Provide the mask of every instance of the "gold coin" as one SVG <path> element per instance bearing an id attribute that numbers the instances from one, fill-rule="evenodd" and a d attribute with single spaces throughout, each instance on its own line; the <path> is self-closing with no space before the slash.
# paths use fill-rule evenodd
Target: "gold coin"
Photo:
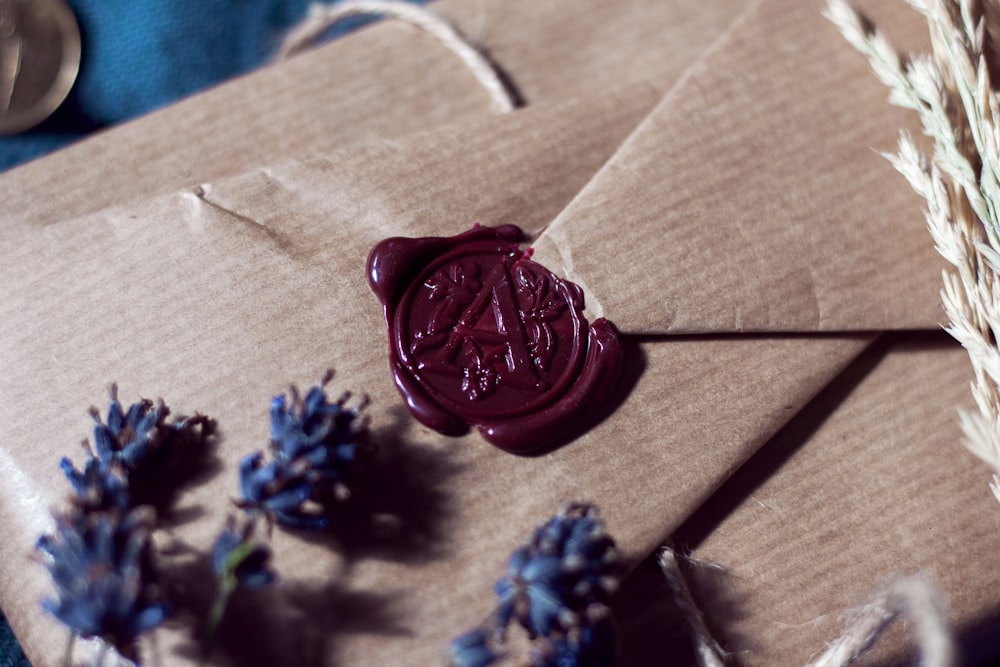
<path id="1" fill-rule="evenodd" d="M 23 131 L 37 125 L 54 112 L 67 96 L 78 74 L 81 53 L 80 36 L 73 12 L 60 0 L 0 0 L 0 134 L 11 134 Z"/>

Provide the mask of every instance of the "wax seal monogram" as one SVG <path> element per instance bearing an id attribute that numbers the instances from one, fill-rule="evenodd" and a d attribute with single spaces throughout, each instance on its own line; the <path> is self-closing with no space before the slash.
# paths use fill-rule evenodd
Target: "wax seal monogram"
<path id="1" fill-rule="evenodd" d="M 81 55 L 80 37 L 74 15 L 61 0 L 0 0 L 0 134 L 12 134 L 31 128 L 49 116 L 63 101 L 69 92 L 77 76 Z"/>
<path id="2" fill-rule="evenodd" d="M 511 452 L 530 453 L 578 435 L 581 420 L 609 391 L 621 365 L 621 350 L 614 325 L 601 318 L 589 326 L 583 314 L 584 295 L 578 286 L 560 278 L 531 259 L 531 253 L 518 247 L 524 233 L 515 226 L 477 227 L 457 237 L 391 238 L 374 247 L 368 262 L 370 284 L 383 303 L 389 335 L 390 361 L 396 384 L 414 415 L 429 427 L 453 435 L 475 425 L 491 443 Z"/>

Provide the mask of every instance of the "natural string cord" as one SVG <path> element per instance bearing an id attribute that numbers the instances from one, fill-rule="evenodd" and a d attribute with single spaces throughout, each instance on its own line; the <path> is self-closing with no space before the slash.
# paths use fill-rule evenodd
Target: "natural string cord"
<path id="1" fill-rule="evenodd" d="M 698 662 L 701 667 L 723 667 L 727 654 L 715 640 L 707 628 L 703 615 L 694 600 L 679 566 L 676 553 L 667 545 L 659 550 L 658 562 L 675 604 L 688 625 Z"/>
<path id="2" fill-rule="evenodd" d="M 823 654 L 808 667 L 845 667 L 854 663 L 874 645 L 885 631 L 901 616 L 908 615 L 911 620 L 920 655 L 920 664 L 926 667 L 951 667 L 955 662 L 955 652 L 952 638 L 947 626 L 946 615 L 937 589 L 924 578 L 912 575 L 895 581 L 872 601 L 855 612 L 855 619 L 841 637 L 831 644 Z"/>
<path id="3" fill-rule="evenodd" d="M 460 59 L 489 94 L 496 110 L 501 113 L 510 113 L 516 107 L 516 97 L 499 76 L 494 66 L 468 39 L 443 18 L 424 8 L 405 2 L 386 0 L 347 0 L 329 5 L 318 3 L 311 5 L 308 16 L 285 37 L 277 55 L 277 60 L 284 60 L 310 46 L 325 32 L 338 22 L 346 18 L 356 16 L 381 16 L 401 20 L 430 34 Z"/>
<path id="4" fill-rule="evenodd" d="M 851 620 L 845 632 L 807 667 L 849 667 L 872 649 L 887 629 L 900 617 L 906 616 L 911 620 L 922 667 L 952 667 L 955 663 L 955 645 L 947 624 L 946 613 L 938 590 L 925 578 L 918 576 L 902 577 L 893 582 L 868 603 L 850 613 Z M 687 623 L 699 667 L 724 667 L 729 655 L 712 636 L 679 566 L 677 552 L 665 545 L 658 553 L 658 562 L 669 589 L 673 602 Z"/>

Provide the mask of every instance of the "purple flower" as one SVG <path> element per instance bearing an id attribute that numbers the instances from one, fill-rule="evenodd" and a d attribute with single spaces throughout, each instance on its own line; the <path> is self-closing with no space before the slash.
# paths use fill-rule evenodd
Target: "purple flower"
<path id="1" fill-rule="evenodd" d="M 279 461 L 264 462 L 263 453 L 257 452 L 244 458 L 240 465 L 240 484 L 241 498 L 236 505 L 249 512 L 262 514 L 270 521 L 275 521 L 289 527 L 310 530 L 324 529 L 330 521 L 320 508 L 309 502 L 314 492 L 314 487 L 303 471 Z"/>
<path id="2" fill-rule="evenodd" d="M 230 524 L 217 537 L 212 553 L 213 570 L 224 580 L 228 578 L 240 585 L 250 588 L 257 588 L 271 583 L 275 577 L 274 573 L 268 568 L 271 552 L 266 546 L 252 543 L 250 534 L 253 524 L 249 523 L 245 531 L 238 531 Z"/>
<path id="3" fill-rule="evenodd" d="M 327 495 L 342 501 L 350 496 L 350 487 L 366 452 L 367 425 L 361 415 L 368 402 L 365 398 L 357 407 L 347 407 L 351 395 L 347 392 L 334 402 L 330 402 L 324 388 L 333 376 L 329 370 L 318 385 L 312 386 L 303 399 L 294 385 L 289 389 L 290 398 L 280 395 L 272 398 L 270 411 L 271 433 L 271 450 L 275 460 L 287 465 L 301 464 L 306 476 L 313 485 L 317 496 Z"/>
<path id="4" fill-rule="evenodd" d="M 124 411 L 117 395 L 117 384 L 112 384 L 109 390 L 110 403 L 105 422 L 96 407 L 91 407 L 91 414 L 95 422 L 94 439 L 97 456 L 105 466 L 110 466 L 114 463 L 119 463 L 127 470 L 133 470 L 137 468 L 158 449 L 170 427 L 164 423 L 170 411 L 161 399 L 154 403 L 147 399 L 142 399 Z"/>
<path id="5" fill-rule="evenodd" d="M 312 387 L 303 398 L 293 385 L 290 389 L 290 396 L 280 395 L 272 398 L 270 411 L 272 460 L 265 462 L 263 454 L 259 452 L 242 459 L 240 471 L 241 508 L 261 512 L 270 519 L 292 528 L 321 529 L 329 524 L 329 513 L 333 506 L 350 498 L 351 488 L 364 465 L 368 453 L 366 424 L 361 414 L 366 404 L 363 400 L 358 407 L 348 407 L 349 393 L 334 402 L 329 401 L 324 387 L 333 375 L 328 372 L 320 383 Z"/>
<path id="6" fill-rule="evenodd" d="M 492 646 L 492 633 L 483 628 L 477 628 L 453 639 L 449 646 L 450 667 L 487 667 L 502 658 L 502 654 L 495 650 Z"/>
<path id="7" fill-rule="evenodd" d="M 136 654 L 135 641 L 139 635 L 161 624 L 169 614 L 169 606 L 157 599 L 153 578 L 149 536 L 152 513 L 138 509 L 123 515 L 116 512 L 72 513 L 57 517 L 56 532 L 39 539 L 37 548 L 47 555 L 47 566 L 56 588 L 56 598 L 44 599 L 43 607 L 76 634 L 86 638 L 98 637 L 112 645 L 125 657 L 134 658 Z"/>
<path id="8" fill-rule="evenodd" d="M 135 661 L 137 657 L 136 637 L 162 623 L 169 611 L 168 605 L 158 600 L 153 577 L 150 535 L 155 509 L 140 504 L 150 501 L 152 488 L 161 483 L 166 489 L 178 483 L 175 466 L 180 460 L 179 454 L 194 453 L 190 443 L 205 443 L 210 423 L 201 415 L 167 424 L 168 408 L 161 402 L 142 400 L 125 410 L 118 400 L 116 385 L 109 387 L 110 406 L 104 419 L 95 407 L 90 410 L 95 423 L 93 448 L 84 440 L 87 457 L 81 471 L 66 457 L 59 464 L 73 490 L 71 511 L 56 515 L 56 532 L 40 537 L 36 548 L 45 555 L 45 563 L 55 584 L 56 596 L 43 601 L 43 607 L 74 633 L 85 638 L 98 637 L 116 648 L 120 654 Z"/>
<path id="9" fill-rule="evenodd" d="M 503 638 L 511 622 L 516 620 L 532 640 L 531 663 L 534 667 L 606 667 L 614 663 L 614 631 L 610 623 L 608 602 L 617 585 L 620 569 L 619 556 L 613 540 L 605 531 L 594 507 L 583 504 L 571 504 L 562 509 L 559 514 L 537 529 L 528 544 L 515 550 L 509 561 L 506 575 L 497 582 L 495 589 L 499 599 L 498 607 L 486 625 L 463 635 L 452 642 L 452 659 L 455 667 L 477 667 L 490 664 L 501 657 L 489 643 L 492 637 Z"/>
<path id="10" fill-rule="evenodd" d="M 563 509 L 558 515 L 536 530 L 530 543 L 514 552 L 509 562 L 507 575 L 497 582 L 495 589 L 500 599 L 497 615 L 502 626 L 515 617 L 531 637 L 548 635 L 556 628 L 570 628 L 579 623 L 580 613 L 595 602 L 606 604 L 616 588 L 619 559 L 613 540 L 605 531 L 592 506 L 576 504 Z"/>
<path id="11" fill-rule="evenodd" d="M 75 494 L 73 501 L 77 506 L 86 511 L 99 511 L 111 509 L 127 512 L 130 507 L 129 488 L 126 480 L 115 470 L 107 466 L 99 459 L 91 457 L 86 461 L 83 471 L 77 471 L 70 460 L 64 457 L 60 463 L 60 467 L 73 487 Z"/>
<path id="12" fill-rule="evenodd" d="M 203 647 L 203 665 L 210 656 L 218 630 L 222 622 L 231 596 L 239 587 L 256 588 L 270 584 L 276 576 L 268 567 L 271 553 L 267 547 L 253 542 L 252 535 L 256 525 L 255 517 L 247 520 L 241 530 L 235 529 L 235 521 L 230 517 L 225 528 L 216 539 L 212 552 L 212 565 L 218 579 L 218 588 L 215 600 L 209 613 Z"/>
<path id="13" fill-rule="evenodd" d="M 594 604 L 584 613 L 580 623 L 566 632 L 557 632 L 551 636 L 535 642 L 531 655 L 531 663 L 533 667 L 610 667 L 615 662 L 615 638 L 607 607 L 600 604 Z"/>

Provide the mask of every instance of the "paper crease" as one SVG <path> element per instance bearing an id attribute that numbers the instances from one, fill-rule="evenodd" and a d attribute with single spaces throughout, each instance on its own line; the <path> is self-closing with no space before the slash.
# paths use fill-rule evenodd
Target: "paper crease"
<path id="1" fill-rule="evenodd" d="M 257 235 L 261 235 L 270 241 L 270 243 L 284 254 L 293 257 L 298 257 L 297 245 L 292 238 L 257 220 L 228 208 L 210 197 L 211 193 L 211 186 L 207 184 L 198 186 L 190 193 L 197 200 L 205 204 L 215 211 L 222 213 L 226 218 L 236 221 Z"/>

